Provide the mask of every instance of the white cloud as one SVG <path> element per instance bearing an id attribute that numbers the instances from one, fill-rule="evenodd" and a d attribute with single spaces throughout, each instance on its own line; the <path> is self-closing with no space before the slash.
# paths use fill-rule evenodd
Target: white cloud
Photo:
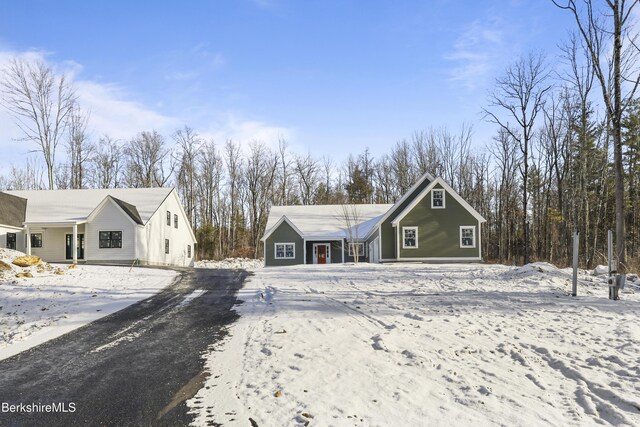
<path id="1" fill-rule="evenodd" d="M 161 131 L 168 131 L 176 128 L 182 121 L 176 118 L 165 116 L 137 102 L 129 100 L 128 94 L 116 85 L 99 83 L 80 79 L 83 66 L 75 61 L 65 61 L 58 63 L 48 60 L 50 54 L 40 51 L 14 52 L 8 51 L 0 51 L 0 69 L 5 67 L 12 58 L 17 58 L 27 61 L 44 61 L 58 73 L 65 73 L 73 79 L 81 107 L 91 113 L 89 127 L 97 136 L 107 134 L 115 138 L 128 139 L 142 130 L 155 129 Z M 13 119 L 5 109 L 0 109 L 0 126 L 3 130 L 0 140 L 0 147 L 13 147 L 15 151 L 15 157 L 34 147 L 24 146 L 23 150 L 18 149 L 19 145 L 14 140 L 22 136 Z"/>
<path id="2" fill-rule="evenodd" d="M 452 81 L 460 82 L 470 89 L 483 85 L 487 78 L 501 62 L 500 58 L 504 56 L 505 51 L 504 34 L 496 23 L 488 23 L 477 20 L 470 23 L 454 44 L 450 52 L 444 58 L 458 64 L 450 70 L 450 77 Z"/>
<path id="3" fill-rule="evenodd" d="M 85 110 L 90 112 L 89 126 L 97 136 L 106 134 L 117 139 L 127 139 L 144 130 L 155 129 L 162 133 L 171 132 L 176 128 L 180 126 L 182 122 L 179 118 L 163 115 L 137 102 L 127 99 L 127 93 L 116 85 L 105 84 L 84 80 L 80 80 L 75 82 L 80 103 Z"/>
<path id="4" fill-rule="evenodd" d="M 252 141 L 261 141 L 270 146 L 276 146 L 279 138 L 283 137 L 289 140 L 295 135 L 291 128 L 270 124 L 262 120 L 256 120 L 237 113 L 211 112 L 215 107 L 206 106 L 198 113 L 192 113 L 188 116 L 164 114 L 157 110 L 162 106 L 155 105 L 151 106 L 135 100 L 136 95 L 122 86 L 112 83 L 103 83 L 82 78 L 83 66 L 75 61 L 54 62 L 50 60 L 50 54 L 43 52 L 13 52 L 0 50 L 0 69 L 12 58 L 17 57 L 27 60 L 37 60 L 44 61 L 58 73 L 64 72 L 73 78 L 80 105 L 86 111 L 90 113 L 89 130 L 95 140 L 105 134 L 117 139 L 128 140 L 141 131 L 154 129 L 169 138 L 177 129 L 187 124 L 195 129 L 202 137 L 213 138 L 221 144 L 229 138 L 245 146 Z M 20 164 L 24 161 L 25 154 L 36 148 L 29 144 L 14 141 L 22 135 L 7 110 L 0 108 L 0 149 L 3 153 L 0 169 L 11 163 Z M 224 65 L 224 57 L 217 54 L 211 54 L 209 58 L 212 64 Z M 176 79 L 189 79 L 188 75 L 175 75 Z M 199 48 L 201 54 L 205 49 Z"/>
<path id="5" fill-rule="evenodd" d="M 295 130 L 286 127 L 271 125 L 262 121 L 252 120 L 244 120 L 239 118 L 233 114 L 227 114 L 223 119 L 219 120 L 208 130 L 201 133 L 201 137 L 214 139 L 217 143 L 222 143 L 230 139 L 245 145 L 254 141 L 259 141 L 273 147 L 277 146 L 279 138 L 290 140 L 295 137 Z"/>

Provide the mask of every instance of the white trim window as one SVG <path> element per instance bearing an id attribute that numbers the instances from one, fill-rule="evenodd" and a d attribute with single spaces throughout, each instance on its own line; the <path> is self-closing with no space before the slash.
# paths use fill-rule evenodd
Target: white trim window
<path id="1" fill-rule="evenodd" d="M 349 243 L 349 247 L 348 254 L 351 258 L 352 257 L 354 256 L 354 252 L 353 248 L 355 247 L 359 248 L 357 249 L 358 257 L 364 257 L 365 255 L 364 243 L 360 242 Z"/>
<path id="2" fill-rule="evenodd" d="M 445 190 L 443 189 L 433 189 L 431 192 L 431 208 L 434 209 L 444 209 L 445 207 Z"/>
<path id="3" fill-rule="evenodd" d="M 295 243 L 274 243 L 274 259 L 295 259 Z"/>
<path id="4" fill-rule="evenodd" d="M 476 248 L 476 226 L 460 226 L 460 248 Z"/>
<path id="5" fill-rule="evenodd" d="M 418 248 L 418 226 L 412 226 L 410 227 L 402 227 L 403 241 L 403 249 L 414 249 Z"/>

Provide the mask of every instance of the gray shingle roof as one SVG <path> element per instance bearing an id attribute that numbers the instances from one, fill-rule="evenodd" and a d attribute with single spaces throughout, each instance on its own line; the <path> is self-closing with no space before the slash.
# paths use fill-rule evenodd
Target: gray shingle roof
<path id="1" fill-rule="evenodd" d="M 23 198 L 12 195 L 6 193 L 0 192 L 0 224 L 16 227 L 22 227 L 26 216 L 27 200 Z"/>
<path id="2" fill-rule="evenodd" d="M 108 196 L 113 199 L 114 202 L 120 206 L 120 208 L 138 224 L 141 225 L 145 225 L 141 218 L 136 206 L 123 201 L 112 196 Z"/>

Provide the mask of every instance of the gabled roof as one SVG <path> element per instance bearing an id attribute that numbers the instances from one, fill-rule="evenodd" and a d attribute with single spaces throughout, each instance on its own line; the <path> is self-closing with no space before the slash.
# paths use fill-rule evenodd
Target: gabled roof
<path id="1" fill-rule="evenodd" d="M 486 222 L 486 219 L 472 207 L 451 187 L 440 176 L 434 180 L 417 195 L 410 204 L 407 205 L 403 211 L 396 216 L 392 222 L 392 226 L 396 226 L 423 198 L 427 196 L 432 189 L 438 184 L 460 204 L 464 208 L 480 222 Z"/>
<path id="2" fill-rule="evenodd" d="M 91 213 L 86 219 L 88 221 L 93 221 L 98 214 L 102 211 L 106 204 L 111 203 L 116 206 L 119 210 L 133 222 L 139 225 L 144 225 L 144 223 L 140 217 L 136 207 L 123 201 L 109 195 L 103 199 L 103 200 Z"/>
<path id="3" fill-rule="evenodd" d="M 108 196 L 120 202 L 119 206 L 136 222 L 146 224 L 170 193 L 173 188 L 143 188 L 129 189 L 118 188 L 114 189 L 48 190 L 10 191 L 6 193 L 26 199 L 28 199 L 25 222 L 34 223 L 57 223 L 85 221 L 94 210 Z"/>
<path id="4" fill-rule="evenodd" d="M 273 226 L 268 229 L 267 230 L 261 240 L 265 240 L 284 222 L 285 222 L 290 225 L 295 232 L 301 236 L 299 237 L 303 237 L 303 235 L 301 231 L 285 216 L 287 215 L 283 215 Z"/>
<path id="5" fill-rule="evenodd" d="M 425 172 L 403 196 L 382 216 L 378 220 L 371 228 L 366 238 L 370 237 L 369 235 L 371 234 L 403 204 L 424 181 L 428 179 L 429 181 L 433 182 L 435 178 L 429 172 Z"/>
<path id="6" fill-rule="evenodd" d="M 18 228 L 22 228 L 25 220 L 27 204 L 27 200 L 4 192 L 0 192 L 0 224 Z"/>
<path id="7" fill-rule="evenodd" d="M 265 240 L 285 221 L 303 238 L 308 240 L 339 239 L 348 237 L 347 226 L 344 216 L 344 207 L 355 207 L 358 211 L 358 239 L 365 240 L 369 238 L 382 223 L 395 213 L 396 215 L 392 222 L 394 226 L 429 193 L 435 185 L 440 185 L 465 209 L 480 222 L 487 221 L 440 177 L 434 178 L 430 173 L 425 173 L 418 180 L 395 204 L 327 205 L 272 206 L 264 235 L 261 240 Z M 414 194 L 426 180 L 430 183 L 417 194 Z M 397 212 L 402 205 L 406 204 L 401 212 Z M 413 200 L 409 199 L 413 195 Z"/>
<path id="8" fill-rule="evenodd" d="M 273 206 L 270 211 L 263 240 L 267 238 L 282 222 L 287 221 L 304 239 L 342 239 L 348 235 L 343 212 L 343 205 L 296 205 L 292 206 Z M 345 205 L 349 207 L 353 206 L 357 210 L 359 219 L 358 224 L 358 232 L 359 238 L 364 238 L 369 232 L 371 226 L 393 205 L 387 204 L 360 204 L 356 205 Z"/>

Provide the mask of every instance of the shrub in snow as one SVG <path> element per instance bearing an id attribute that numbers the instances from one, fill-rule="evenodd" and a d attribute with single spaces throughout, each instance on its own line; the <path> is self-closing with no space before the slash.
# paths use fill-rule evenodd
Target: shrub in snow
<path id="1" fill-rule="evenodd" d="M 31 255 L 24 255 L 18 257 L 14 259 L 12 263 L 20 267 L 28 267 L 33 266 L 38 264 L 42 261 L 40 257 L 35 256 Z"/>

